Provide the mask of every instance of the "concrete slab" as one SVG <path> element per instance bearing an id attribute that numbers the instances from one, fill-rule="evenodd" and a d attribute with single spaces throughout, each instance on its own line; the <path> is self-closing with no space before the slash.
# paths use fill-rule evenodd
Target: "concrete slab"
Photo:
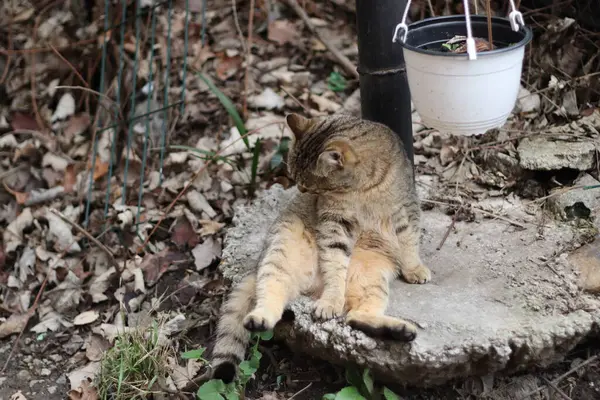
<path id="1" fill-rule="evenodd" d="M 409 285 L 400 280 L 394 282 L 387 313 L 413 321 L 420 328 L 416 340 L 410 344 L 374 340 L 337 320 L 315 323 L 310 315 L 310 299 L 302 298 L 289 305 L 295 316 L 294 321 L 278 323 L 276 334 L 284 339 L 293 348 L 335 363 L 354 363 L 371 368 L 379 379 L 420 386 L 429 386 L 472 375 L 482 375 L 498 371 L 513 372 L 537 365 L 545 366 L 560 359 L 579 342 L 598 329 L 600 322 L 600 297 L 582 291 L 578 286 L 578 270 L 568 262 L 568 253 L 581 246 L 582 234 L 569 226 L 545 219 L 546 228 L 535 223 L 535 217 L 520 210 L 513 203 L 510 207 L 525 229 L 500 220 L 485 219 L 470 223 L 458 222 L 440 251 L 436 250 L 451 222 L 451 217 L 434 209 L 423 213 L 422 256 L 433 272 L 432 282 L 424 285 Z M 295 188 L 284 190 L 277 184 L 252 204 L 236 209 L 232 228 L 228 231 L 221 270 L 227 278 L 237 281 L 256 265 L 266 231 L 276 214 L 296 192 Z"/>

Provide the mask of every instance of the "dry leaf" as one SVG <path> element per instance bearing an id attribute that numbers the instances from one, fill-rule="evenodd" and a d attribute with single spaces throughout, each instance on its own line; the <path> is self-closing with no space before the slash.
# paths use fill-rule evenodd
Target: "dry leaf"
<path id="1" fill-rule="evenodd" d="M 268 26 L 268 39 L 277 43 L 281 45 L 288 43 L 292 44 L 296 41 L 299 36 L 298 31 L 293 23 L 287 20 L 275 20 L 270 22 Z"/>
<path id="2" fill-rule="evenodd" d="M 173 229 L 171 236 L 171 240 L 179 247 L 189 246 L 190 248 L 196 246 L 199 240 L 197 235 L 195 231 L 190 223 L 187 218 L 181 216 Z"/>
<path id="3" fill-rule="evenodd" d="M 19 112 L 15 112 L 15 113 L 12 117 L 11 124 L 12 130 L 24 130 L 39 131 L 40 127 L 34 117 L 28 114 L 24 114 Z"/>
<path id="4" fill-rule="evenodd" d="M 54 237 L 56 241 L 55 246 L 57 251 L 61 252 L 68 249 L 68 252 L 73 253 L 80 252 L 81 249 L 71 230 L 71 226 L 53 212 L 48 209 L 45 214 L 49 227 L 49 234 L 50 238 Z"/>
<path id="5" fill-rule="evenodd" d="M 198 272 L 207 267 L 217 258 L 221 257 L 222 250 L 221 245 L 219 241 L 215 240 L 211 237 L 207 237 L 203 243 L 196 246 L 192 251 L 194 257 L 196 269 Z"/>
<path id="6" fill-rule="evenodd" d="M 0 340 L 11 335 L 21 332 L 26 326 L 29 320 L 29 314 L 25 313 L 26 314 L 13 314 L 4 322 L 0 324 Z"/>
<path id="7" fill-rule="evenodd" d="M 77 389 L 73 389 L 68 392 L 69 400 L 98 400 L 98 395 L 96 389 L 91 385 L 90 381 L 86 379 L 81 381 L 80 385 Z"/>
<path id="8" fill-rule="evenodd" d="M 219 79 L 224 81 L 236 74 L 241 65 L 243 61 L 242 57 L 238 55 L 231 57 L 228 56 L 224 53 L 220 53 L 217 58 L 216 62 L 215 71 L 216 74 Z"/>
<path id="9" fill-rule="evenodd" d="M 94 378 L 100 369 L 100 362 L 92 362 L 87 365 L 77 370 L 75 370 L 67 374 L 67 378 L 70 380 L 71 390 L 78 390 L 83 381 L 86 382 L 88 378 L 93 381 Z"/>
<path id="10" fill-rule="evenodd" d="M 69 141 L 75 136 L 81 134 L 89 127 L 91 122 L 90 117 L 86 112 L 81 114 L 72 116 L 69 120 L 63 132 L 64 137 Z"/>
<path id="11" fill-rule="evenodd" d="M 73 192 L 75 186 L 77 181 L 77 174 L 75 170 L 75 164 L 69 164 L 65 169 L 65 170 L 63 181 L 64 192 L 69 193 Z"/>
<path id="12" fill-rule="evenodd" d="M 8 254 L 16 250 L 18 246 L 22 244 L 22 236 L 23 230 L 30 226 L 33 222 L 33 215 L 30 208 L 25 208 L 18 217 L 8 225 L 3 233 L 3 240 L 5 252 Z"/>
<path id="13" fill-rule="evenodd" d="M 109 164 L 110 163 L 101 161 L 99 157 L 97 158 L 96 159 L 95 166 L 93 176 L 93 180 L 96 181 L 101 178 L 105 176 L 108 173 L 109 169 Z M 91 169 L 91 163 L 87 163 L 87 168 Z"/>
<path id="14" fill-rule="evenodd" d="M 77 326 L 90 324 L 91 323 L 95 321 L 99 318 L 99 314 L 96 310 L 92 310 L 90 311 L 86 311 L 81 313 L 74 318 L 73 323 L 73 324 Z"/>
<path id="15" fill-rule="evenodd" d="M 100 336 L 96 334 L 91 334 L 88 338 L 85 343 L 85 347 L 86 357 L 91 361 L 100 361 L 106 351 L 110 348 L 110 344 L 107 340 Z"/>
<path id="16" fill-rule="evenodd" d="M 62 95 L 57 105 L 56 109 L 51 118 L 51 123 L 64 120 L 68 117 L 72 116 L 75 112 L 76 105 L 75 100 L 72 94 L 67 92 Z"/>
<path id="17" fill-rule="evenodd" d="M 10 400 L 27 400 L 27 398 L 23 395 L 21 391 L 20 390 L 12 395 L 11 394 Z"/>
<path id="18" fill-rule="evenodd" d="M 199 233 L 202 236 L 209 236 L 215 234 L 221 230 L 225 225 L 226 224 L 210 220 L 200 220 L 198 221 L 202 226 Z"/>

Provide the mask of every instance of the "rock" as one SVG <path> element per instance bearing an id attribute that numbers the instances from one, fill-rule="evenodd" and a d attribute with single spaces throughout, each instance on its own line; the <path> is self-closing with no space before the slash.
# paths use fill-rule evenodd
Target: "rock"
<path id="1" fill-rule="evenodd" d="M 578 218 L 597 218 L 600 211 L 600 188 L 585 190 L 582 188 L 573 188 L 573 189 L 558 195 L 554 195 L 548 199 L 549 204 L 557 215 L 564 220 L 572 220 Z M 588 174 L 584 174 L 574 182 L 574 186 L 587 186 L 600 185 L 600 182 Z M 565 190 L 565 188 L 556 188 L 551 194 L 555 194 Z"/>
<path id="2" fill-rule="evenodd" d="M 521 140 L 517 149 L 519 155 L 521 167 L 530 170 L 559 170 L 563 168 L 567 168 L 585 171 L 593 168 L 595 163 L 596 146 L 593 142 L 587 141 L 571 141 L 541 137 L 535 138 L 526 138 Z"/>
<path id="3" fill-rule="evenodd" d="M 413 321 L 420 327 L 416 340 L 410 344 L 373 339 L 338 320 L 314 322 L 311 316 L 311 300 L 302 296 L 287 306 L 296 318 L 277 324 L 276 335 L 296 350 L 339 364 L 351 363 L 370 368 L 382 380 L 420 386 L 428 386 L 470 376 L 483 376 L 496 372 L 510 373 L 537 366 L 546 366 L 561 359 L 600 323 L 600 299 L 579 292 L 576 275 L 566 256 L 556 256 L 577 241 L 577 232 L 569 226 L 546 221 L 543 240 L 539 240 L 537 224 L 525 223 L 525 228 L 518 228 L 498 219 L 483 219 L 479 223 L 455 222 L 455 228 L 440 251 L 436 250 L 453 218 L 435 209 L 423 213 L 422 258 L 434 272 L 432 282 L 424 285 L 410 285 L 399 279 L 393 282 L 387 314 Z M 220 269 L 227 278 L 238 281 L 250 270 L 255 268 L 267 230 L 277 214 L 297 191 L 295 187 L 285 190 L 279 185 L 275 185 L 253 203 L 236 208 L 232 226 L 228 231 Z"/>
<path id="4" fill-rule="evenodd" d="M 578 249 L 569 256 L 571 263 L 577 266 L 580 273 L 580 278 L 579 285 L 582 289 L 592 293 L 600 293 L 600 237 L 597 237 L 595 241 L 587 244 Z"/>

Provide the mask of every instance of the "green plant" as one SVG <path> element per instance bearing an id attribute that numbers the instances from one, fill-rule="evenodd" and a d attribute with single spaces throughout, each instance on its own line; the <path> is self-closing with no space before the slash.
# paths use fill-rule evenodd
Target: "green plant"
<path id="1" fill-rule="evenodd" d="M 333 71 L 329 76 L 327 80 L 327 82 L 329 89 L 335 92 L 337 92 L 345 90 L 347 86 L 347 82 L 346 80 L 340 73 Z"/>
<path id="2" fill-rule="evenodd" d="M 158 324 L 154 322 L 151 328 L 145 331 L 136 330 L 129 332 L 123 333 L 116 337 L 114 346 L 107 351 L 101 361 L 101 367 L 94 383 L 100 399 L 131 400 L 148 398 L 151 393 L 161 391 L 157 381 L 166 377 L 168 373 L 166 369 L 166 359 L 173 352 L 170 347 L 159 344 Z"/>
<path id="3" fill-rule="evenodd" d="M 355 368 L 348 368 L 345 373 L 346 381 L 350 384 L 336 393 L 329 393 L 324 395 L 322 399 L 325 400 L 377 400 L 381 399 L 390 400 L 400 400 L 399 396 L 388 388 L 386 387 L 376 389 L 375 387 L 373 378 L 369 369 L 365 369 L 361 374 L 359 370 Z"/>
<path id="4" fill-rule="evenodd" d="M 211 380 L 203 384 L 196 393 L 199 400 L 236 400 L 243 399 L 247 384 L 254 376 L 259 367 L 262 354 L 259 350 L 258 347 L 261 340 L 266 341 L 270 340 L 273 336 L 272 330 L 271 331 L 253 334 L 252 338 L 254 343 L 250 349 L 249 358 L 241 362 L 239 366 L 239 370 L 238 379 L 230 384 L 226 384 L 221 380 Z"/>
<path id="5" fill-rule="evenodd" d="M 287 137 L 283 137 L 277 149 L 275 154 L 273 156 L 270 161 L 270 168 L 273 170 L 280 166 L 284 161 L 284 155 L 288 152 L 289 148 L 289 143 L 291 139 Z"/>
<path id="6" fill-rule="evenodd" d="M 244 136 L 248 133 L 243 120 L 232 101 L 213 83 L 211 79 L 207 77 L 202 73 L 198 72 L 197 74 L 200 79 L 204 81 L 209 88 L 217 97 L 228 113 L 232 119 L 248 150 L 251 150 L 251 147 L 248 138 Z"/>

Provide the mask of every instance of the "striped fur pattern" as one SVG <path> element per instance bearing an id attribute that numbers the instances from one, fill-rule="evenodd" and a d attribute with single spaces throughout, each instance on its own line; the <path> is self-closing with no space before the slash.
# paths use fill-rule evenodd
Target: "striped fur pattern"
<path id="1" fill-rule="evenodd" d="M 416 336 L 416 327 L 409 322 L 385 315 L 390 281 L 401 274 L 409 283 L 424 283 L 431 279 L 430 271 L 421 261 L 419 254 L 420 210 L 413 180 L 413 172 L 400 141 L 390 129 L 380 124 L 345 115 L 308 119 L 294 113 L 285 118 L 294 135 L 287 160 L 289 172 L 296 182 L 299 191 L 282 212 L 271 227 L 256 270 L 235 287 L 223 307 L 211 363 L 214 378 L 229 382 L 235 378 L 237 366 L 244 356 L 251 332 L 271 330 L 281 318 L 286 305 L 300 294 L 311 296 L 314 300 L 314 318 L 324 320 L 344 315 L 347 323 L 371 336 L 411 342 Z"/>

